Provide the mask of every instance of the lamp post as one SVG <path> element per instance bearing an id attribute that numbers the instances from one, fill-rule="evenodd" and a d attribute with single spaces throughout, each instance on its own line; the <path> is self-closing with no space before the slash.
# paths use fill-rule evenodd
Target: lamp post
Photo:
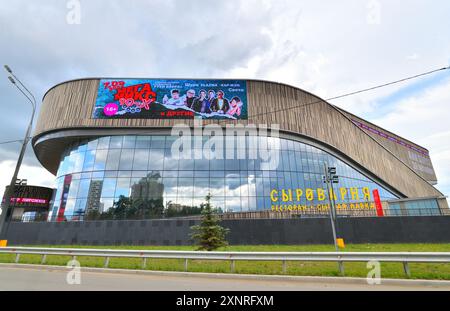
<path id="1" fill-rule="evenodd" d="M 5 240 L 9 224 L 9 223 L 13 213 L 14 205 L 9 212 L 10 207 L 11 199 L 14 194 L 14 191 L 18 174 L 26 149 L 28 143 L 30 139 L 32 127 L 33 122 L 36 108 L 36 101 L 33 95 L 17 77 L 13 73 L 9 66 L 5 65 L 4 68 L 11 75 L 7 77 L 13 85 L 25 96 L 32 106 L 32 114 L 21 149 L 16 165 L 15 170 L 10 183 L 7 191 L 5 191 L 4 200 L 0 216 L 0 236 Z M 17 82 L 19 83 L 21 87 L 17 86 Z"/>
<path id="2" fill-rule="evenodd" d="M 334 243 L 336 251 L 338 251 L 337 239 L 336 228 L 335 223 L 336 219 L 334 203 L 334 191 L 332 191 L 330 186 L 330 182 L 332 182 L 332 175 L 336 173 L 332 171 L 329 171 L 335 169 L 333 168 L 329 168 L 327 164 L 328 163 L 324 163 L 324 173 L 323 180 L 327 187 L 330 208 L 329 211 L 331 224 L 333 236 Z"/>
<path id="3" fill-rule="evenodd" d="M 337 224 L 337 215 L 334 196 L 335 196 L 333 187 L 333 183 L 339 183 L 339 178 L 336 174 L 336 168 L 332 167 L 328 167 L 328 165 L 325 161 L 324 166 L 324 174 L 323 179 L 324 183 L 326 183 L 330 207 L 329 211 L 332 230 L 335 249 L 338 253 L 339 249 L 337 242 L 337 228 L 336 230 Z M 338 261 L 338 265 L 341 275 L 344 275 L 344 269 L 342 261 Z"/>

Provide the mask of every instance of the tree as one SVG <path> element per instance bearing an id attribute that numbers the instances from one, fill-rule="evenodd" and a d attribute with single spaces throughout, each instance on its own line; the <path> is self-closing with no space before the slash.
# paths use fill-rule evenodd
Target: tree
<path id="1" fill-rule="evenodd" d="M 85 215 L 84 219 L 87 220 L 96 220 L 100 218 L 101 214 L 97 209 L 91 209 L 93 210 L 88 210 Z"/>
<path id="2" fill-rule="evenodd" d="M 114 201 L 112 208 L 108 209 L 109 210 L 105 212 L 101 215 L 107 218 L 116 219 L 126 219 L 130 218 L 130 216 L 135 214 L 134 210 L 132 206 L 132 200 L 128 197 L 121 195 L 120 195 L 117 201 Z"/>
<path id="3" fill-rule="evenodd" d="M 220 247 L 228 245 L 225 237 L 229 230 L 228 228 L 225 228 L 219 225 L 220 221 L 219 217 L 217 215 L 217 210 L 212 208 L 210 203 L 211 197 L 210 193 L 206 197 L 206 203 L 201 204 L 202 208 L 201 217 L 201 221 L 199 225 L 192 226 L 190 230 L 195 231 L 191 234 L 191 238 L 196 241 L 198 246 L 198 250 L 204 250 L 211 251 L 216 249 Z"/>
<path id="4" fill-rule="evenodd" d="M 169 218 L 172 217 L 191 216 L 196 215 L 200 215 L 202 211 L 202 207 L 174 204 L 170 201 L 165 205 L 167 206 L 165 210 L 165 217 Z"/>

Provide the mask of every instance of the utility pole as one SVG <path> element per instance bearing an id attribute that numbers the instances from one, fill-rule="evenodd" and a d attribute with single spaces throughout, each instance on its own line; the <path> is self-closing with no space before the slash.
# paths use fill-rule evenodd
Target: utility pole
<path id="1" fill-rule="evenodd" d="M 1 208 L 0 212 L 0 239 L 6 239 L 7 232 L 11 218 L 12 218 L 14 206 L 13 205 L 10 211 L 11 199 L 13 197 L 17 179 L 18 174 L 26 149 L 27 145 L 31 138 L 31 133 L 36 107 L 36 101 L 33 95 L 18 78 L 17 78 L 9 67 L 5 64 L 4 69 L 11 75 L 7 77 L 13 85 L 25 96 L 32 106 L 32 114 L 21 149 L 16 165 L 15 170 L 11 179 L 8 189 L 4 195 L 4 204 Z M 18 86 L 16 82 L 18 82 L 21 87 Z"/>
<path id="2" fill-rule="evenodd" d="M 333 187 L 333 183 L 339 183 L 339 177 L 336 173 L 336 167 L 328 167 L 328 163 L 324 162 L 324 169 L 323 182 L 326 183 L 327 189 L 328 199 L 330 207 L 329 210 L 330 219 L 332 230 L 334 243 L 336 252 L 339 252 L 339 248 L 337 242 L 338 237 L 336 228 L 337 226 L 337 217 L 334 197 L 335 195 Z M 343 262 L 339 260 L 338 264 L 341 275 L 344 275 L 344 271 Z"/>

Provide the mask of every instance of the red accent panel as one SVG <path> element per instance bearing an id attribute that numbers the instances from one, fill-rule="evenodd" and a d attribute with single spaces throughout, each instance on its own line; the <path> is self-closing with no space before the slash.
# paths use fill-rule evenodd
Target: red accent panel
<path id="1" fill-rule="evenodd" d="M 378 217 L 383 217 L 384 215 L 382 206 L 379 194 L 379 191 L 376 189 L 373 190 L 373 195 L 375 203 L 377 214 Z"/>
<path id="2" fill-rule="evenodd" d="M 65 221 L 64 220 L 64 213 L 67 201 L 67 198 L 70 186 L 72 179 L 72 175 L 66 175 L 64 179 L 63 190 L 61 196 L 61 201 L 57 216 L 57 222 Z"/>

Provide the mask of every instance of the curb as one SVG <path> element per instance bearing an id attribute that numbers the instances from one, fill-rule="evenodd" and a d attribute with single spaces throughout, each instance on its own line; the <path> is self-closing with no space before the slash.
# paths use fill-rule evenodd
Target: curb
<path id="1" fill-rule="evenodd" d="M 81 267 L 81 271 L 97 273 L 107 273 L 122 274 L 139 275 L 176 276 L 222 279 L 238 279 L 276 281 L 301 282 L 337 284 L 352 284 L 369 285 L 365 278 L 353 277 L 332 277 L 310 276 L 267 275 L 247 274 L 217 273 L 193 272 L 165 271 L 142 270 L 128 269 L 98 268 L 94 267 Z M 380 286 L 386 285 L 420 287 L 426 286 L 431 287 L 447 287 L 450 291 L 450 281 L 442 280 L 421 280 L 399 279 L 383 279 L 382 277 Z M 63 266 L 28 264 L 20 264 L 0 263 L 0 267 L 13 268 L 24 268 L 37 270 L 58 271 L 68 271 L 67 267 Z"/>

